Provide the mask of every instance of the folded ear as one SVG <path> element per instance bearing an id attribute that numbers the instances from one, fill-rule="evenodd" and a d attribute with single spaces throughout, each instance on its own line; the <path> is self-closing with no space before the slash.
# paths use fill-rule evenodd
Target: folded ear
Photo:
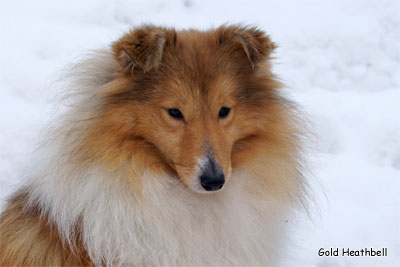
<path id="1" fill-rule="evenodd" d="M 271 54 L 277 46 L 271 41 L 268 35 L 264 32 L 254 27 L 232 26 L 223 26 L 218 29 L 220 37 L 220 41 L 221 45 L 227 46 L 234 50 L 241 50 L 245 53 L 253 68 L 254 69 L 257 64 L 262 62 L 268 59 Z"/>
<path id="2" fill-rule="evenodd" d="M 132 30 L 113 44 L 112 48 L 115 58 L 119 63 L 122 71 L 126 72 L 126 71 L 130 72 L 134 68 L 139 68 L 146 72 L 157 68 L 161 62 L 167 37 L 166 29 L 152 26 L 143 26 L 143 27 Z"/>

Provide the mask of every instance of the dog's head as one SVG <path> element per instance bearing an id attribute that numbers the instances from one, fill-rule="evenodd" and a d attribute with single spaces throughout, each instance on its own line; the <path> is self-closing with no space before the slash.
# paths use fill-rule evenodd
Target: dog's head
<path id="1" fill-rule="evenodd" d="M 273 149 L 278 137 L 286 128 L 280 124 L 282 106 L 277 90 L 279 86 L 271 73 L 268 60 L 275 46 L 265 33 L 255 28 L 236 26 L 223 26 L 213 30 L 203 32 L 194 30 L 175 31 L 171 29 L 149 26 L 145 26 L 131 31 L 113 44 L 113 57 L 118 62 L 115 77 L 101 94 L 107 101 L 97 126 L 95 126 L 97 138 L 92 139 L 93 147 L 102 147 L 100 158 L 112 157 L 112 161 L 120 162 L 123 157 L 142 163 L 155 171 L 168 172 L 177 177 L 192 190 L 202 193 L 220 190 L 229 180 L 233 170 L 245 164 L 249 165 L 253 157 L 259 157 L 267 142 Z"/>

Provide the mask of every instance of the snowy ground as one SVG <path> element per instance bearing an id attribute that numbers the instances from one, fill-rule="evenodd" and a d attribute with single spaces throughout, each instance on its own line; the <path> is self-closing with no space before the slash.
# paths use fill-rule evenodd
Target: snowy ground
<path id="1" fill-rule="evenodd" d="M 295 236 L 300 246 L 289 256 L 294 266 L 400 266 L 400 17 L 400 0 L 342 0 L 332 1 L 310 0 L 231 1 L 192 0 L 136 1 L 76 0 L 62 1 L 42 0 L 30 1 L 2 0 L 0 6 L 0 196 L 2 199 L 12 191 L 19 179 L 18 172 L 26 162 L 28 153 L 33 147 L 39 132 L 48 119 L 50 106 L 49 93 L 51 82 L 64 65 L 78 58 L 90 49 L 104 47 L 116 38 L 130 26 L 146 22 L 178 27 L 194 27 L 203 29 L 226 22 L 254 24 L 267 31 L 280 46 L 276 54 L 275 71 L 288 85 L 293 98 L 299 102 L 309 114 L 319 139 L 316 151 L 311 159 L 314 176 L 316 197 L 320 207 L 312 223 L 304 224 Z M 387 247 L 389 256 L 385 258 L 318 257 L 317 252 L 321 248 L 342 247 L 354 249 Z"/>

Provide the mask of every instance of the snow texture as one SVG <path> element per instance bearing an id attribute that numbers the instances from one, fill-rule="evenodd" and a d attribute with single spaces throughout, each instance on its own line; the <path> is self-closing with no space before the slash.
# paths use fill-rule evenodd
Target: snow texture
<path id="1" fill-rule="evenodd" d="M 298 245 L 287 256 L 287 266 L 399 266 L 400 262 L 400 14 L 400 0 L 325 0 L 216 1 L 206 0 L 118 1 L 94 0 L 32 1 L 2 0 L 0 4 L 0 196 L 2 200 L 15 189 L 20 179 L 20 173 L 52 113 L 52 83 L 65 65 L 79 59 L 89 50 L 106 47 L 131 26 L 149 23 L 185 28 L 190 27 L 202 29 L 228 22 L 256 25 L 270 34 L 279 47 L 276 53 L 274 70 L 288 86 L 288 91 L 309 115 L 318 140 L 312 144 L 314 151 L 311 156 L 312 183 L 317 206 L 310 209 L 311 218 L 296 222 L 299 226 L 293 236 Z M 388 247 L 388 257 L 318 257 L 318 248 L 335 247 L 356 249 Z"/>

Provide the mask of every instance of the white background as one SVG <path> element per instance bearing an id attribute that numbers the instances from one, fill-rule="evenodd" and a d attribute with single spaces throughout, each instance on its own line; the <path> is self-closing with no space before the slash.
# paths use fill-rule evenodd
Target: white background
<path id="1" fill-rule="evenodd" d="M 84 1 L 80 0 L 58 1 L 30 1 L 0 0 L 0 198 L 4 199 L 17 186 L 21 169 L 29 159 L 28 155 L 36 143 L 41 129 L 48 121 L 53 100 L 49 97 L 54 80 L 65 65 L 78 59 L 91 49 L 106 47 L 131 26 L 147 22 L 181 28 L 192 27 L 202 29 L 226 23 L 254 24 L 265 30 L 280 47 L 275 55 L 274 71 L 286 82 L 291 97 L 299 103 L 308 114 L 318 139 L 313 141 L 314 151 L 310 157 L 313 176 L 309 175 L 318 207 L 310 210 L 312 220 L 302 222 L 293 236 L 298 245 L 288 255 L 288 264 L 295 266 L 400 266 L 400 35 L 400 0 L 346 0 L 326 1 L 319 0 L 221 1 L 201 0 L 143 1 Z M 316 256 L 320 247 L 349 247 L 353 249 L 387 247 L 389 256 L 385 258 L 324 258 Z"/>

